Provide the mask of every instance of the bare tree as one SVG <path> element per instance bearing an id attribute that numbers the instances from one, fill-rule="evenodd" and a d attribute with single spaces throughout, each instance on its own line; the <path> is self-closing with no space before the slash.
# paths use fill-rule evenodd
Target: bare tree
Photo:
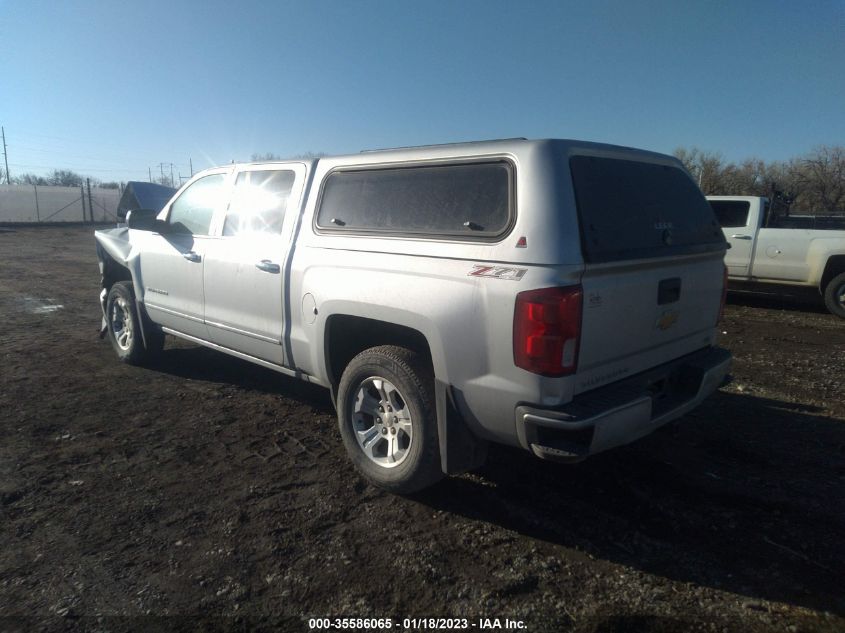
<path id="1" fill-rule="evenodd" d="M 684 165 L 696 181 L 705 195 L 720 195 L 722 188 L 721 176 L 724 169 L 720 155 L 694 147 L 689 149 L 680 147 L 675 150 L 674 154 Z"/>
<path id="2" fill-rule="evenodd" d="M 14 184 L 23 184 L 32 185 L 45 186 L 49 184 L 46 178 L 42 176 L 38 176 L 34 174 L 30 173 L 25 173 L 13 179 Z"/>
<path id="3" fill-rule="evenodd" d="M 262 162 L 277 161 L 289 159 L 293 159 L 308 160 L 320 158 L 327 155 L 323 152 L 316 152 L 308 151 L 306 152 L 286 157 L 271 152 L 265 153 L 253 153 L 251 156 L 251 162 Z"/>
<path id="4" fill-rule="evenodd" d="M 283 160 L 282 156 L 269 152 L 267 153 L 253 153 L 251 156 L 251 162 L 263 162 Z"/>
<path id="5" fill-rule="evenodd" d="M 78 187 L 82 185 L 84 180 L 82 176 L 72 171 L 63 169 L 55 169 L 46 178 L 48 184 L 56 186 L 73 187 Z"/>
<path id="6" fill-rule="evenodd" d="M 813 210 L 827 212 L 845 212 L 845 146 L 820 146 L 804 158 L 793 161 L 794 177 L 797 186 L 800 190 L 800 209 L 805 210 Z"/>
<path id="7" fill-rule="evenodd" d="M 720 155 L 697 148 L 677 148 L 673 154 L 681 160 L 706 195 L 742 195 L 765 196 L 796 211 L 803 212 L 818 212 L 845 213 L 845 146 L 822 146 L 805 156 L 785 162 L 776 161 L 768 162 L 753 157 L 740 163 L 725 163 Z"/>

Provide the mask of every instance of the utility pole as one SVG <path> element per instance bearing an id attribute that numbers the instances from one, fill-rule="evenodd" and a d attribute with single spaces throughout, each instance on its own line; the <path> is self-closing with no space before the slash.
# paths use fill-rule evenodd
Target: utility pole
<path id="1" fill-rule="evenodd" d="M 7 185 L 11 184 L 10 182 L 10 178 L 8 165 L 7 148 L 5 138 L 5 132 L 4 128 L 0 125 L 0 130 L 2 130 L 2 137 L 3 147 L 5 166 L 6 179 Z"/>
<path id="2" fill-rule="evenodd" d="M 149 182 L 152 183 L 151 169 L 149 166 L 148 168 Z"/>
<path id="3" fill-rule="evenodd" d="M 193 177 L 194 174 L 192 164 L 192 160 L 193 159 L 189 158 L 190 172 L 191 177 Z"/>
<path id="4" fill-rule="evenodd" d="M 165 175 L 163 170 L 164 166 L 170 166 L 170 186 L 173 187 L 174 185 L 173 168 L 175 164 L 163 162 L 159 164 L 161 173 L 162 185 L 164 180 Z"/>
<path id="5" fill-rule="evenodd" d="M 86 178 L 88 195 L 89 209 L 90 220 L 93 224 L 94 220 L 94 215 L 92 197 L 91 193 L 91 189 L 90 178 Z"/>

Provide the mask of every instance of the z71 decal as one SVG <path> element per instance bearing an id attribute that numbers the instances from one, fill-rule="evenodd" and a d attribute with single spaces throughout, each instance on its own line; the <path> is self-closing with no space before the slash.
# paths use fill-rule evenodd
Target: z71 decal
<path id="1" fill-rule="evenodd" d="M 528 269 L 496 266 L 482 265 L 474 265 L 473 270 L 468 273 L 468 276 L 484 277 L 488 277 L 507 280 L 519 281 L 526 273 Z"/>

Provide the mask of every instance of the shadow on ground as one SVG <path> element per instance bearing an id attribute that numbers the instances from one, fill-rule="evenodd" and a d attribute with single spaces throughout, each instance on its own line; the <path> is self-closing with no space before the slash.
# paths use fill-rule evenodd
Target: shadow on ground
<path id="1" fill-rule="evenodd" d="M 205 347 L 195 346 L 191 347 L 169 347 L 148 367 L 154 371 L 195 381 L 227 384 L 246 390 L 289 397 L 313 407 L 316 412 L 334 415 L 334 410 L 328 390 L 320 386 L 302 381 L 261 366 L 236 358 Z"/>
<path id="2" fill-rule="evenodd" d="M 671 579 L 710 587 L 755 599 L 771 600 L 845 615 L 845 598 L 840 590 L 845 584 L 845 506 L 845 420 L 821 416 L 819 407 L 720 391 L 682 420 L 633 445 L 602 454 L 574 466 L 539 461 L 521 450 L 492 446 L 487 465 L 473 475 L 449 478 L 413 499 L 436 510 L 492 524 L 559 547 L 581 551 L 593 557 Z M 207 349 L 178 347 L 166 350 L 154 370 L 195 381 L 204 381 L 293 398 L 326 415 L 335 415 L 327 390 Z"/>
<path id="3" fill-rule="evenodd" d="M 727 304 L 766 309 L 799 311 L 809 313 L 829 314 L 817 289 L 809 288 L 805 289 L 801 288 L 789 289 L 774 291 L 770 288 L 758 291 L 731 289 L 727 297 Z"/>
<path id="4" fill-rule="evenodd" d="M 582 551 L 594 557 L 680 581 L 699 584 L 753 598 L 761 598 L 845 614 L 845 601 L 841 589 L 845 584 L 845 520 L 842 501 L 845 497 L 845 421 L 814 416 L 815 408 L 744 395 L 720 393 L 680 424 L 663 430 L 637 444 L 570 466 L 541 462 L 520 451 L 493 447 L 487 465 L 473 476 L 453 478 L 419 495 L 418 500 L 436 509 L 492 523 L 542 541 Z"/>

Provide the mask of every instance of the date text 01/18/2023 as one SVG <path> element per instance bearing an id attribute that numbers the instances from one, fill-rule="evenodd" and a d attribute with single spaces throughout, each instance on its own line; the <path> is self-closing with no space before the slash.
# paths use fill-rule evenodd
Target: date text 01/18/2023
<path id="1" fill-rule="evenodd" d="M 425 630 L 429 631 L 446 630 L 523 630 L 527 628 L 524 620 L 504 618 L 436 618 L 432 617 L 422 618 L 406 618 L 401 620 L 390 618 L 312 618 L 307 622 L 310 630 L 391 630 L 408 631 Z"/>

